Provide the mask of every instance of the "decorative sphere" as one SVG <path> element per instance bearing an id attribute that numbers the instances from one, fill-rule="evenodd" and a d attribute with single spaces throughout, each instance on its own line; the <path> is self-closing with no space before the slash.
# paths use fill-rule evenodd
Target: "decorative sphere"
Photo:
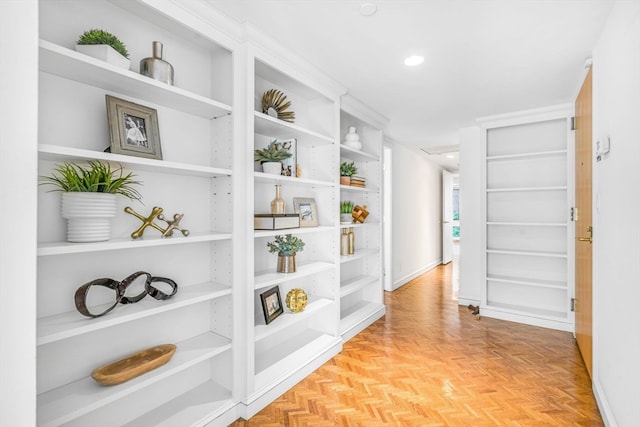
<path id="1" fill-rule="evenodd" d="M 286 306 L 294 313 L 303 311 L 307 304 L 307 295 L 303 289 L 298 288 L 294 288 L 289 291 L 286 296 Z"/>

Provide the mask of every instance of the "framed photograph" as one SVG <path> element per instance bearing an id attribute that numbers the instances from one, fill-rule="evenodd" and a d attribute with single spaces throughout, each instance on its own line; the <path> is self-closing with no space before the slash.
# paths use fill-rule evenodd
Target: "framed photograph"
<path id="1" fill-rule="evenodd" d="M 108 95 L 106 95 L 107 111 L 110 136 L 110 148 L 112 153 L 162 160 L 162 157 L 158 126 L 157 110 Z"/>
<path id="2" fill-rule="evenodd" d="M 283 140 L 278 142 L 282 144 L 282 148 L 286 149 L 286 150 L 293 155 L 289 158 L 282 160 L 283 167 L 282 170 L 281 175 L 288 176 L 297 177 L 297 138 L 290 138 L 292 139 Z"/>
<path id="3" fill-rule="evenodd" d="M 280 287 L 276 286 L 260 294 L 261 301 L 266 324 L 270 323 L 276 318 L 283 313 L 283 308 L 279 288 Z"/>
<path id="4" fill-rule="evenodd" d="M 293 198 L 294 206 L 294 212 L 300 215 L 300 227 L 314 227 L 318 226 L 318 217 L 315 199 L 311 198 Z"/>

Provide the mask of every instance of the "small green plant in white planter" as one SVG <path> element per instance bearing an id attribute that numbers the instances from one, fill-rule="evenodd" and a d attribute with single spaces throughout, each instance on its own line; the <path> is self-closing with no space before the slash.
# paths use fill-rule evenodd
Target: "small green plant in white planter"
<path id="1" fill-rule="evenodd" d="M 303 250 L 305 243 L 299 238 L 290 234 L 283 235 L 285 236 L 279 235 L 275 236 L 275 241 L 266 243 L 270 253 L 278 252 L 277 272 L 288 273 L 292 273 L 296 271 L 295 258 L 296 253 Z"/>
<path id="2" fill-rule="evenodd" d="M 349 201 L 342 201 L 340 204 L 340 222 L 344 224 L 347 223 L 352 223 L 353 219 L 352 214 L 354 205 L 353 202 Z"/>
<path id="3" fill-rule="evenodd" d="M 282 171 L 282 161 L 291 157 L 293 155 L 287 149 L 282 147 L 282 145 L 275 140 L 272 140 L 266 148 L 254 150 L 254 161 L 261 164 L 265 173 L 280 175 Z"/>
<path id="4" fill-rule="evenodd" d="M 142 195 L 133 187 L 142 183 L 134 180 L 134 175 L 130 172 L 125 175 L 121 166 L 113 170 L 109 163 L 103 163 L 99 161 L 89 161 L 86 167 L 73 163 L 66 163 L 56 166 L 50 176 L 41 176 L 41 185 L 52 185 L 57 188 L 51 191 L 62 191 L 62 215 L 67 221 L 67 242 L 91 242 L 106 241 L 110 239 L 111 227 L 111 218 L 115 216 L 117 211 L 117 196 L 122 195 L 133 200 L 140 200 Z"/>
<path id="5" fill-rule="evenodd" d="M 90 29 L 82 34 L 79 38 L 76 45 L 76 51 L 83 53 L 120 67 L 128 69 L 130 65 L 129 54 L 124 44 L 114 35 L 106 31 L 98 29 Z"/>

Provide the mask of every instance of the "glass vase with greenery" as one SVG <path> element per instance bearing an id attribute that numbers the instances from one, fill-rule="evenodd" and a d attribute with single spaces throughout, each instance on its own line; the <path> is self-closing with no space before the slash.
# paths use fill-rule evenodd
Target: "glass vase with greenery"
<path id="1" fill-rule="evenodd" d="M 272 242 L 268 242 L 267 244 L 270 253 L 278 252 L 278 254 L 283 255 L 294 255 L 298 252 L 302 251 L 304 247 L 305 243 L 299 238 L 290 234 L 283 235 L 279 235 L 275 236 L 275 240 Z"/>

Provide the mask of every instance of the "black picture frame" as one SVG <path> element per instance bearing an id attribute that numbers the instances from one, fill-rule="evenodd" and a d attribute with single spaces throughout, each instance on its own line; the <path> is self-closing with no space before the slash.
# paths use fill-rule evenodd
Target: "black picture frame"
<path id="1" fill-rule="evenodd" d="M 151 108 L 115 97 L 106 94 L 107 113 L 109 125 L 110 141 L 110 149 L 111 153 L 162 160 L 162 156 L 159 133 L 157 111 Z"/>
<path id="2" fill-rule="evenodd" d="M 280 287 L 276 286 L 260 294 L 261 301 L 265 320 L 266 324 L 270 323 L 283 313 L 283 307 L 279 288 Z"/>

